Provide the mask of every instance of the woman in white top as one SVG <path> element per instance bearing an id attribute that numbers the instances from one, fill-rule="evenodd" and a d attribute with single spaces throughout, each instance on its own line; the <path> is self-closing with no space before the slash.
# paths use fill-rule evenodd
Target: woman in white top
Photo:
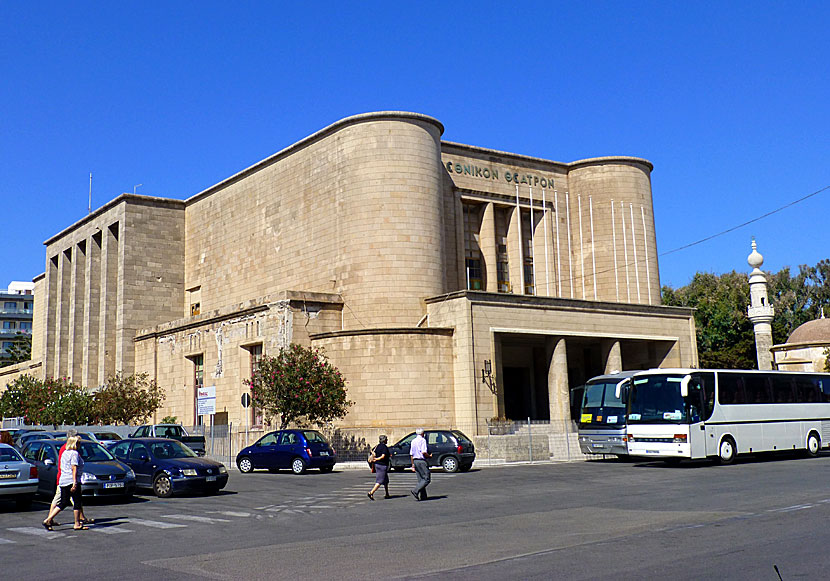
<path id="1" fill-rule="evenodd" d="M 60 478 L 58 482 L 60 489 L 60 500 L 51 510 L 43 525 L 48 530 L 52 530 L 53 518 L 62 510 L 71 504 L 74 504 L 74 530 L 86 530 L 90 527 L 85 526 L 81 520 L 82 510 L 82 490 L 80 481 L 84 462 L 78 451 L 79 436 L 72 436 L 67 439 L 65 451 L 60 457 Z"/>

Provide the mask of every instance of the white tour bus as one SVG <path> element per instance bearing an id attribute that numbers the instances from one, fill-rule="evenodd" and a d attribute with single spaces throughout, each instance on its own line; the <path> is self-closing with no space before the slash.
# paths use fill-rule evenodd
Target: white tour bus
<path id="1" fill-rule="evenodd" d="M 634 456 L 653 457 L 668 460 L 715 458 L 723 464 L 730 464 L 737 454 L 790 450 L 800 450 L 813 457 L 830 441 L 830 373 L 735 370 L 656 369 L 633 375 L 622 395 L 627 404 L 627 422 L 626 439 L 628 453 Z"/>
<path id="2" fill-rule="evenodd" d="M 626 444 L 624 440 L 626 427 L 625 417 L 626 413 L 625 404 L 621 398 L 622 386 L 636 371 L 623 372 L 603 375 L 592 378 L 584 386 L 579 415 L 578 439 L 581 451 L 586 454 L 614 454 L 620 456 L 627 456 Z"/>

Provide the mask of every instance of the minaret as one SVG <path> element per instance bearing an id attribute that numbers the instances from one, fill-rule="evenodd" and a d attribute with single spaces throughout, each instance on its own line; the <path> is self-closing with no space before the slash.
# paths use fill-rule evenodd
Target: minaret
<path id="1" fill-rule="evenodd" d="M 754 325 L 758 370 L 772 370 L 772 358 L 771 354 L 772 338 L 771 324 L 774 314 L 774 308 L 769 304 L 765 274 L 759 269 L 763 263 L 763 256 L 757 252 L 757 246 L 753 237 L 752 242 L 752 251 L 748 258 L 748 263 L 753 269 L 749 277 L 750 295 L 751 303 L 748 307 L 748 317 Z"/>

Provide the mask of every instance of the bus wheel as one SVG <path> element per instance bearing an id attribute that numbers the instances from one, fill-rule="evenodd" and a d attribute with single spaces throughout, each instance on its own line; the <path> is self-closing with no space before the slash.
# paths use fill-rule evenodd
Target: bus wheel
<path id="1" fill-rule="evenodd" d="M 734 461 L 736 453 L 736 449 L 734 441 L 732 438 L 727 436 L 728 437 L 723 438 L 719 447 L 718 460 L 721 465 L 726 465 L 730 464 Z"/>
<path id="2" fill-rule="evenodd" d="M 816 432 L 812 432 L 807 436 L 806 453 L 809 457 L 814 457 L 818 456 L 820 449 L 820 438 Z"/>

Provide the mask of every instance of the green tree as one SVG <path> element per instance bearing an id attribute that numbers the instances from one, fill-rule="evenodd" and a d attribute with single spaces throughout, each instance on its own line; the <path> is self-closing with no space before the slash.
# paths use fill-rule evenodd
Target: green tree
<path id="1" fill-rule="evenodd" d="M 697 333 L 698 354 L 701 367 L 714 368 L 756 368 L 756 358 L 753 326 L 745 313 L 750 301 L 747 275 L 733 271 L 719 276 L 711 273 L 696 273 L 689 285 L 676 290 L 667 287 L 663 287 L 663 303 L 667 305 L 692 307 L 696 309 L 694 315 Z"/>
<path id="2" fill-rule="evenodd" d="M 150 380 L 148 373 L 143 373 L 126 376 L 119 372 L 107 378 L 106 384 L 102 388 L 94 397 L 94 415 L 97 421 L 104 424 L 111 423 L 116 423 L 128 424 L 133 421 L 144 422 L 160 408 L 165 398 L 165 392 L 154 380 Z"/>
<path id="3" fill-rule="evenodd" d="M 325 423 L 345 416 L 352 403 L 347 398 L 345 381 L 341 374 L 325 357 L 319 350 L 292 344 L 287 348 L 281 349 L 277 357 L 262 356 L 251 378 L 243 382 L 249 386 L 253 401 L 270 418 L 280 418 L 280 428 L 285 428 L 292 422 L 304 421 L 313 424 Z"/>
<path id="4" fill-rule="evenodd" d="M 32 340 L 30 335 L 18 333 L 12 341 L 12 345 L 5 350 L 6 357 L 0 360 L 0 367 L 12 365 L 23 361 L 27 361 L 31 359 L 31 350 Z"/>
<path id="5" fill-rule="evenodd" d="M 747 316 L 746 309 L 750 302 L 748 278 L 746 274 L 733 271 L 725 274 L 697 273 L 689 284 L 680 288 L 662 287 L 663 305 L 694 307 L 700 365 L 704 367 L 725 368 L 753 368 L 757 366 L 753 327 Z M 797 327 L 820 316 L 821 310 L 830 311 L 830 260 L 822 260 L 813 268 L 802 264 L 794 277 L 789 266 L 774 274 L 767 274 L 769 299 L 775 310 L 772 328 L 774 345 L 784 343 Z"/>
<path id="6" fill-rule="evenodd" d="M 0 408 L 4 416 L 24 417 L 27 423 L 48 425 L 75 424 L 87 423 L 90 419 L 92 407 L 92 397 L 81 387 L 64 378 L 49 378 L 42 381 L 28 375 L 22 375 L 9 385 L 0 397 Z"/>

